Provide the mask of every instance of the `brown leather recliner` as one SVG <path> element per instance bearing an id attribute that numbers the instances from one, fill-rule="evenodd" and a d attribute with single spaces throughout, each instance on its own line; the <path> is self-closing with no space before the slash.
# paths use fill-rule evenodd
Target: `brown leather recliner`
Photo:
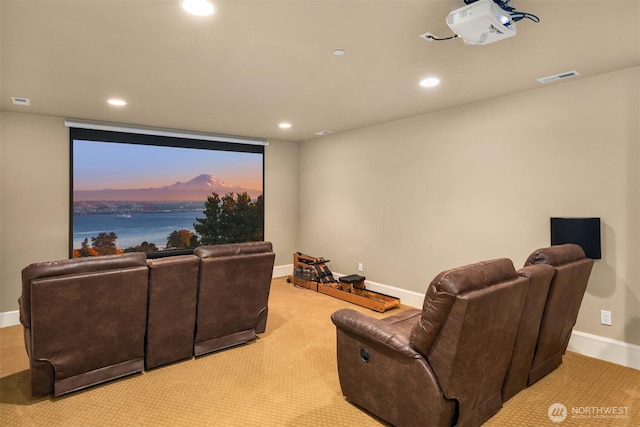
<path id="1" fill-rule="evenodd" d="M 526 387 L 539 333 L 541 321 L 546 302 L 550 284 L 556 270 L 550 265 L 531 265 L 518 270 L 518 274 L 529 279 L 529 284 L 515 343 L 512 357 L 502 390 L 502 397 L 505 402 Z"/>
<path id="2" fill-rule="evenodd" d="M 528 384 L 531 385 L 557 368 L 561 363 L 569 341 L 587 285 L 593 265 L 594 260 L 585 257 L 585 253 L 580 246 L 573 244 L 564 244 L 536 250 L 526 259 L 525 266 L 541 264 L 549 264 L 555 268 L 555 273 L 550 285 L 549 290 L 537 340 L 536 350 L 530 370 Z"/>
<path id="3" fill-rule="evenodd" d="M 148 273 L 145 253 L 83 258 L 32 264 L 22 270 L 22 295 L 19 300 L 21 322 L 24 327 L 24 337 L 30 364 L 32 395 L 37 396 L 53 392 L 56 396 L 144 370 L 144 340 L 146 324 Z"/>
<path id="4" fill-rule="evenodd" d="M 196 309 L 200 258 L 193 255 L 184 255 L 153 259 L 147 261 L 149 268 L 149 288 L 147 330 L 145 352 L 145 368 L 149 369 L 192 357 L 196 319 Z"/>
<path id="5" fill-rule="evenodd" d="M 337 330 L 337 354 L 339 378 L 343 394 L 352 402 L 390 423 L 401 426 L 480 425 L 502 407 L 501 389 L 510 360 L 526 294 L 529 280 L 517 274 L 511 261 L 506 258 L 478 263 L 446 271 L 435 277 L 427 291 L 422 310 L 411 309 L 381 320 L 375 319 L 350 309 L 339 310 L 331 316 Z"/>
<path id="6" fill-rule="evenodd" d="M 255 340 L 256 335 L 265 331 L 268 312 L 268 300 L 275 257 L 271 242 L 250 242 L 197 247 L 193 253 L 200 258 L 200 269 L 194 350 L 196 356 Z"/>

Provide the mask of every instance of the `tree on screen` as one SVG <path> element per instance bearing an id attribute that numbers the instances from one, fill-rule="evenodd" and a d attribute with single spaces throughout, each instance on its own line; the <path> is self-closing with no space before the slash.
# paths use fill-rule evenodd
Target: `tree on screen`
<path id="1" fill-rule="evenodd" d="M 116 244 L 117 235 L 113 232 L 108 233 L 104 232 L 100 232 L 97 236 L 91 238 L 92 244 L 92 248 L 100 255 L 109 255 L 122 253 L 122 250 L 117 249 Z"/>
<path id="2" fill-rule="evenodd" d="M 130 247 L 125 249 L 124 250 L 125 253 L 136 252 L 153 252 L 158 251 L 157 247 L 154 243 L 150 243 L 146 241 L 144 241 L 139 245 L 134 247 Z"/>
<path id="3" fill-rule="evenodd" d="M 262 215 L 263 209 L 263 199 L 261 194 L 256 201 L 252 201 L 248 193 L 228 193 L 221 200 L 218 194 L 214 192 L 206 199 L 204 212 L 206 218 L 196 218 L 194 228 L 199 235 L 201 244 L 237 243 L 251 241 L 258 241 L 263 239 Z"/>
<path id="4" fill-rule="evenodd" d="M 80 249 L 75 249 L 74 252 L 74 258 L 81 257 L 83 257 L 98 256 L 99 254 L 96 250 L 89 246 L 88 239 L 89 238 L 85 238 L 81 243 L 81 245 Z"/>
<path id="5" fill-rule="evenodd" d="M 168 248 L 183 249 L 192 248 L 197 246 L 197 236 L 189 230 L 184 229 L 180 230 L 175 230 L 168 236 L 166 246 Z"/>
<path id="6" fill-rule="evenodd" d="M 196 218 L 196 222 L 193 224 L 195 230 L 200 236 L 200 242 L 204 245 L 214 244 L 218 243 L 220 233 L 219 228 L 221 209 L 220 199 L 217 193 L 213 192 L 211 196 L 208 196 L 203 213 L 206 217 L 202 218 Z"/>

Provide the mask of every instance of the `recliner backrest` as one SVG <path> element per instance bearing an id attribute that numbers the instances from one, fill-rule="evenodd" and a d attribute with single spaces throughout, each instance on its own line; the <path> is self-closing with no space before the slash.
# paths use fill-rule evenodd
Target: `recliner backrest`
<path id="1" fill-rule="evenodd" d="M 33 264 L 22 270 L 23 293 L 20 299 L 21 321 L 25 328 L 25 342 L 30 359 L 32 374 L 32 395 L 45 394 L 53 391 L 56 396 L 135 372 L 143 371 L 148 285 L 148 268 L 146 264 L 146 255 L 142 253 L 131 254 L 82 258 Z"/>
<path id="2" fill-rule="evenodd" d="M 548 264 L 555 268 L 555 273 L 550 286 L 539 332 L 536 350 L 529 378 L 529 384 L 532 384 L 552 371 L 560 365 L 568 344 L 588 282 L 594 261 L 586 257 L 582 248 L 574 244 L 564 244 L 536 250 L 526 260 L 525 265 Z"/>
<path id="3" fill-rule="evenodd" d="M 506 401 L 527 386 L 529 374 L 534 355 L 542 318 L 545 307 L 550 284 L 556 270 L 550 265 L 537 264 L 524 267 L 518 270 L 518 274 L 529 279 L 527 294 L 509 368 L 502 389 L 503 401 Z"/>
<path id="4" fill-rule="evenodd" d="M 486 261 L 445 271 L 435 277 L 428 288 L 423 304 L 422 313 L 419 325 L 412 331 L 411 344 L 425 356 L 427 356 L 446 321 L 457 296 L 472 291 L 482 289 L 500 282 L 517 278 L 516 272 L 512 262 L 506 258 L 496 260 Z"/>
<path id="5" fill-rule="evenodd" d="M 446 397 L 458 400 L 460 416 L 464 419 L 458 419 L 459 424 L 478 424 L 483 422 L 502 406 L 501 389 L 511 356 L 528 284 L 528 278 L 518 276 L 511 260 L 502 258 L 478 263 L 443 272 L 433 280 L 425 297 L 421 319 L 411 332 L 411 345 L 426 357 Z"/>
<path id="6" fill-rule="evenodd" d="M 194 250 L 194 255 L 200 257 L 200 272 L 196 320 L 195 356 L 217 349 L 216 347 L 236 344 L 233 334 L 241 334 L 255 338 L 255 333 L 261 333 L 265 331 L 268 312 L 268 300 L 275 256 L 270 242 L 246 242 L 248 243 L 226 244 L 199 247 Z M 227 341 L 223 337 L 231 337 Z"/>
<path id="7" fill-rule="evenodd" d="M 21 320 L 24 325 L 31 326 L 31 282 L 35 279 L 77 274 L 114 270 L 131 267 L 146 266 L 146 255 L 143 253 L 128 253 L 120 255 L 108 255 L 96 257 L 77 258 L 55 261 L 35 263 L 25 267 L 22 271 L 22 286 L 21 305 L 23 309 L 22 315 L 25 317 Z"/>
<path id="8" fill-rule="evenodd" d="M 272 252 L 272 246 L 271 242 L 245 242 L 243 243 L 233 243 L 225 244 L 200 246 L 194 250 L 194 254 L 200 258 L 207 258 L 227 256 L 252 254 L 253 253 L 259 253 Z"/>
<path id="9" fill-rule="evenodd" d="M 145 368 L 149 369 L 191 357 L 193 353 L 193 348 L 196 319 L 197 294 L 200 262 L 199 258 L 193 255 L 181 255 L 148 260 L 149 272 L 149 287 L 147 321 L 147 330 L 145 344 Z"/>

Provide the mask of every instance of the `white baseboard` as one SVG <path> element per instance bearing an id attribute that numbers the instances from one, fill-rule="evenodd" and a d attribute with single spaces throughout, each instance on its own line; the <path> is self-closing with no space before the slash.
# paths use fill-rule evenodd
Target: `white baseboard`
<path id="1" fill-rule="evenodd" d="M 274 265 L 272 277 L 274 278 L 278 277 L 282 277 L 291 275 L 293 271 L 293 264 L 287 264 L 289 265 L 275 266 Z"/>
<path id="2" fill-rule="evenodd" d="M 4 312 L 0 312 L 0 328 L 4 327 L 15 326 L 20 324 L 19 317 L 19 310 Z"/>
<path id="3" fill-rule="evenodd" d="M 640 370 L 640 346 L 611 339 L 574 330 L 570 339 L 567 350 L 591 357 L 639 370 Z"/>

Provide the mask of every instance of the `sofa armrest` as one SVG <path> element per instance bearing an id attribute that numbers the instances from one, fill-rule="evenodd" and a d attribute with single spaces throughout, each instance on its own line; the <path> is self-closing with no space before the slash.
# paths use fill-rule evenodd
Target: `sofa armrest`
<path id="1" fill-rule="evenodd" d="M 409 343 L 409 337 L 404 333 L 402 329 L 392 323 L 371 317 L 351 309 L 342 309 L 332 314 L 331 318 L 336 327 L 344 330 L 370 341 L 378 343 L 404 355 L 409 358 L 421 358 L 420 353 L 413 349 Z"/>
<path id="2" fill-rule="evenodd" d="M 32 325 L 28 322 L 29 318 L 26 314 L 22 296 L 18 298 L 19 312 L 19 318 L 20 322 L 24 327 L 28 328 Z"/>

